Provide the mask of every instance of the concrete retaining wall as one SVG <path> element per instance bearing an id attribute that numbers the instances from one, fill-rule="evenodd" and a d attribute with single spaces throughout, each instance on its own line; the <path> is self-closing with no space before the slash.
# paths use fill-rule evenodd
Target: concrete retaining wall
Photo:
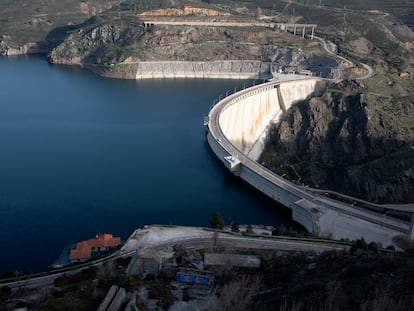
<path id="1" fill-rule="evenodd" d="M 174 62 L 168 61 L 149 62 L 139 62 L 135 63 L 137 67 L 136 79 L 169 78 L 198 78 L 251 79 L 266 79 L 271 77 L 270 64 L 258 61 L 178 61 Z"/>

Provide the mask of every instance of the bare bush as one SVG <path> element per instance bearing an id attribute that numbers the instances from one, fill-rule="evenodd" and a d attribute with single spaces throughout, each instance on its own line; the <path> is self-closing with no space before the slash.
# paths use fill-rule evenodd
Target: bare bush
<path id="1" fill-rule="evenodd" d="M 230 311 L 244 310 L 249 305 L 252 303 L 253 298 L 258 292 L 262 284 L 262 277 L 257 275 L 242 275 L 241 277 L 230 282 L 224 285 L 221 289 L 220 298 L 222 305 L 221 310 Z"/>

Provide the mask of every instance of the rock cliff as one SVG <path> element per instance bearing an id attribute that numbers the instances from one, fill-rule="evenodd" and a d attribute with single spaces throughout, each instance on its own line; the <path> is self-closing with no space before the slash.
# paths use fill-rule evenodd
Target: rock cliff
<path id="1" fill-rule="evenodd" d="M 376 112 L 370 107 L 378 103 L 368 104 L 362 85 L 353 81 L 328 86 L 323 92 L 292 107 L 280 123 L 273 125 L 268 144 L 259 161 L 264 162 L 270 169 L 299 183 L 322 189 L 330 189 L 378 203 L 408 203 L 414 201 L 414 141 L 412 137 L 412 124 L 402 122 L 403 118 L 398 114 L 414 115 L 413 101 L 409 97 L 398 99 L 398 102 L 390 102 L 388 107 L 394 107 L 395 120 L 388 118 L 386 114 Z"/>

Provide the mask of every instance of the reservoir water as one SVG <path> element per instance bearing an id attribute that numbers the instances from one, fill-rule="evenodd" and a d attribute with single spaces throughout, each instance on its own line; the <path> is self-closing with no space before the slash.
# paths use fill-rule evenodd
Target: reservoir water
<path id="1" fill-rule="evenodd" d="M 93 237 L 97 234 L 108 232 L 126 239 L 134 229 L 153 223 L 207 226 L 211 215 L 218 210 L 227 222 L 249 223 L 270 225 L 291 224 L 290 220 L 277 211 L 279 206 L 230 175 L 209 150 L 204 134 L 203 120 L 214 100 L 227 91 L 242 87 L 245 81 L 217 80 L 168 80 L 132 81 L 105 79 L 78 68 L 51 66 L 43 58 L 32 57 L 0 58 L 0 242 L 1 248 L 0 271 L 34 271 L 46 268 L 57 258 L 65 245 Z"/>

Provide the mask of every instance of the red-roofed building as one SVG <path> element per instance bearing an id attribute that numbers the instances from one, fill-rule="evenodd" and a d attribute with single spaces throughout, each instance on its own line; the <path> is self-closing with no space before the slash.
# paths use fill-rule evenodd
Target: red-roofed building
<path id="1" fill-rule="evenodd" d="M 92 255 L 97 252 L 101 252 L 110 250 L 110 249 L 118 246 L 122 243 L 120 237 L 115 237 L 111 234 L 104 234 L 97 236 L 97 238 L 84 241 L 76 243 L 76 248 L 70 251 L 70 259 L 71 263 L 85 261 L 91 259 Z"/>

